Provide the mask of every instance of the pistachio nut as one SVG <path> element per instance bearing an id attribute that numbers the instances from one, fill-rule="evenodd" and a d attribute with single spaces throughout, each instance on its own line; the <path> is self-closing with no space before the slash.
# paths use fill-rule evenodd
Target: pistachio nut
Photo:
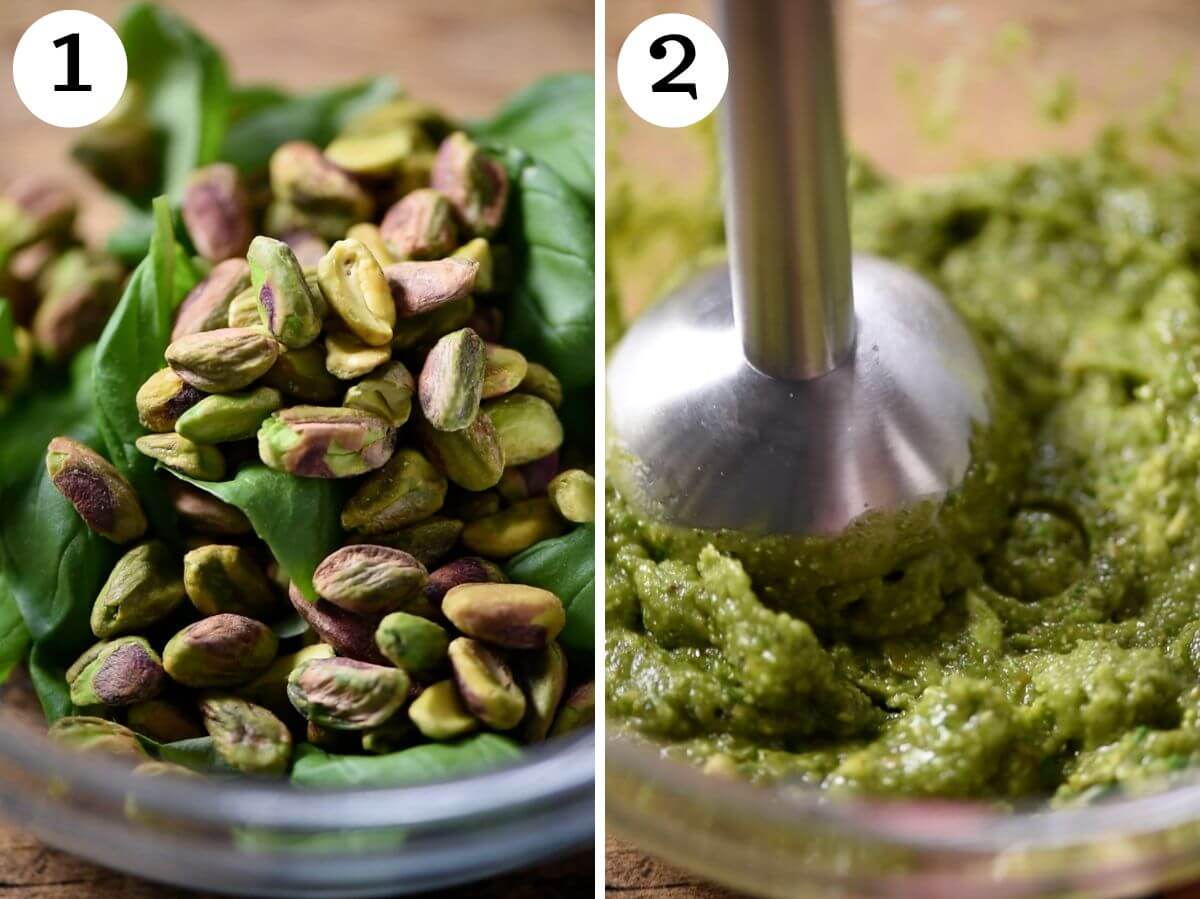
<path id="1" fill-rule="evenodd" d="M 277 658 L 266 671 L 250 682 L 235 689 L 235 694 L 248 701 L 267 708 L 279 714 L 285 714 L 291 711 L 291 707 L 286 690 L 288 678 L 293 670 L 309 660 L 334 657 L 334 650 L 329 644 L 317 643 L 305 647 L 294 653 Z"/>
<path id="2" fill-rule="evenodd" d="M 322 293 L 344 324 L 365 343 L 371 346 L 382 346 L 390 344 L 396 319 L 396 309 L 387 280 L 380 265 L 367 247 L 357 240 L 345 239 L 334 244 L 318 265 L 318 279 Z"/>
<path id="3" fill-rule="evenodd" d="M 450 254 L 457 245 L 457 232 L 452 205 L 444 195 L 430 188 L 421 188 L 407 194 L 389 209 L 380 225 L 380 230 L 387 245 L 398 260 L 425 260 L 442 258 Z"/>
<path id="4" fill-rule="evenodd" d="M 396 306 L 397 315 L 401 318 L 409 318 L 427 313 L 442 306 L 470 295 L 475 286 L 479 265 L 470 259 L 450 257 L 444 259 L 425 261 L 403 261 L 387 265 L 383 270 Z"/>
<path id="5" fill-rule="evenodd" d="M 503 453 L 506 465 L 513 466 L 522 465 L 544 457 L 558 449 L 562 444 L 564 435 L 562 426 L 552 406 L 544 400 L 528 394 L 514 393 L 486 402 L 483 408 L 495 428 Z"/>
<path id="6" fill-rule="evenodd" d="M 432 427 L 444 431 L 460 431 L 470 425 L 478 413 L 485 372 L 485 350 L 483 342 L 473 330 L 465 328 L 441 337 L 427 355 L 418 380 L 418 394 L 425 419 Z"/>
<path id="7" fill-rule="evenodd" d="M 37 351 L 50 362 L 61 362 L 70 358 L 88 344 L 98 339 L 120 298 L 122 279 L 121 267 L 113 260 L 96 256 L 84 250 L 68 250 L 47 269 L 47 289 L 32 322 L 31 331 Z"/>
<path id="8" fill-rule="evenodd" d="M 282 406 L 282 394 L 272 387 L 261 386 L 244 392 L 206 396 L 193 405 L 178 418 L 175 429 L 178 434 L 197 443 L 214 444 L 249 439 L 256 435 L 263 421 Z"/>
<path id="9" fill-rule="evenodd" d="M 527 370 L 527 362 L 523 354 L 515 350 L 490 343 L 485 348 L 486 367 L 482 391 L 482 399 L 492 399 L 506 394 L 516 389 L 525 377 Z"/>
<path id="10" fill-rule="evenodd" d="M 267 205 L 263 218 L 262 230 L 268 235 L 285 241 L 293 234 L 314 234 L 322 240 L 331 241 L 339 239 L 358 218 L 350 209 L 326 209 L 315 211 L 300 208 L 290 201 L 274 200 Z"/>
<path id="11" fill-rule="evenodd" d="M 251 286 L 250 269 L 245 260 L 240 258 L 230 258 L 218 263 L 185 297 L 178 310 L 171 336 L 172 341 L 191 334 L 228 327 L 232 302 Z"/>
<path id="12" fill-rule="evenodd" d="M 524 694 L 516 683 L 510 668 L 500 655 L 483 644 L 467 637 L 458 637 L 450 643 L 448 654 L 456 686 L 463 703 L 470 712 L 487 726 L 502 731 L 516 727 L 524 717 L 527 703 Z"/>
<path id="13" fill-rule="evenodd" d="M 315 269 L 321 259 L 329 250 L 329 242 L 317 232 L 306 228 L 297 228 L 278 234 L 278 238 L 290 247 L 300 265 L 305 272 L 310 291 L 313 295 L 314 307 L 320 318 L 324 318 L 327 310 L 324 300 L 315 286 L 314 279 L 307 277 L 310 269 Z"/>
<path id="14" fill-rule="evenodd" d="M 449 641 L 446 631 L 439 625 L 422 617 L 405 612 L 394 612 L 381 619 L 375 634 L 376 643 L 383 654 L 398 667 L 415 674 L 424 674 L 437 670 L 446 661 Z"/>
<path id="15" fill-rule="evenodd" d="M 287 771 L 291 758 L 292 738 L 287 726 L 269 710 L 234 696 L 218 695 L 205 697 L 199 704 L 206 731 L 212 739 L 217 756 L 233 768 L 248 774 L 280 775 Z"/>
<path id="16" fill-rule="evenodd" d="M 293 671 L 288 680 L 288 696 L 294 708 L 307 719 L 323 726 L 339 730 L 364 730 L 378 727 L 391 718 L 407 701 L 410 684 L 409 676 L 401 669 L 376 665 L 347 658 L 309 660 Z"/>
<path id="17" fill-rule="evenodd" d="M 474 717 L 464 704 L 454 680 L 444 680 L 428 686 L 414 699 L 409 708 L 409 717 L 423 736 L 434 741 L 454 740 L 479 729 L 479 720 Z"/>
<path id="18" fill-rule="evenodd" d="M 167 678 L 159 656 L 144 638 L 130 636 L 103 643 L 85 653 L 83 658 L 68 670 L 66 678 L 72 703 L 78 707 L 101 705 L 112 707 L 126 706 L 157 697 L 167 686 Z"/>
<path id="19" fill-rule="evenodd" d="M 579 469 L 568 469 L 557 475 L 548 485 L 547 493 L 552 506 L 566 521 L 574 523 L 585 523 L 595 521 L 595 481 L 591 475 Z"/>
<path id="20" fill-rule="evenodd" d="M 235 614 L 223 613 L 207 617 L 185 627 L 169 640 L 163 652 L 164 667 L 173 680 L 188 687 L 230 687 L 250 682 L 269 667 L 277 653 L 278 639 L 269 627 L 255 620 Z"/>
<path id="21" fill-rule="evenodd" d="M 519 473 L 524 484 L 525 498 L 545 495 L 550 484 L 560 471 L 560 458 L 557 450 L 548 455 L 520 466 L 515 470 Z"/>
<path id="22" fill-rule="evenodd" d="M 205 394 L 183 380 L 170 368 L 164 368 L 152 375 L 138 390 L 135 399 L 139 422 L 149 431 L 163 433 L 173 431 L 178 418 L 204 398 Z"/>
<path id="23" fill-rule="evenodd" d="M 445 473 L 450 481 L 466 490 L 479 491 L 489 489 L 498 483 L 504 471 L 504 458 L 498 435 L 489 416 L 480 414 L 465 428 L 458 431 L 440 431 L 421 419 L 418 423 L 418 438 L 430 461 Z"/>
<path id="24" fill-rule="evenodd" d="M 176 478 L 169 478 L 166 482 L 166 488 L 173 507 L 183 524 L 188 528 L 206 535 L 220 537 L 242 536 L 252 532 L 251 523 L 241 510 L 204 491 Z"/>
<path id="25" fill-rule="evenodd" d="M 227 327 L 232 328 L 261 328 L 261 321 L 259 309 L 258 294 L 252 286 L 248 286 L 231 300 L 227 315 Z"/>
<path id="26" fill-rule="evenodd" d="M 366 753 L 381 755 L 399 751 L 412 745 L 418 732 L 413 723 L 403 716 L 395 715 L 381 727 L 362 732 L 360 748 Z"/>
<path id="27" fill-rule="evenodd" d="M 325 154 L 327 159 L 346 171 L 356 175 L 378 177 L 398 171 L 406 159 L 417 153 L 432 150 L 432 144 L 423 129 L 416 123 L 406 122 L 386 131 L 374 134 L 351 134 L 338 137 L 326 147 Z"/>
<path id="28" fill-rule="evenodd" d="M 47 471 L 53 485 L 72 505 L 89 528 L 113 542 L 119 544 L 138 539 L 146 532 L 147 522 L 136 492 L 112 464 L 86 445 L 67 437 L 59 436 L 49 442 L 46 460 Z"/>
<path id="29" fill-rule="evenodd" d="M 565 529 L 562 521 L 545 497 L 521 501 L 494 515 L 474 521 L 465 526 L 462 535 L 463 545 L 472 552 L 490 558 L 505 559 L 541 541 L 561 535 Z"/>
<path id="30" fill-rule="evenodd" d="M 474 289 L 476 293 L 487 294 L 493 292 L 495 288 L 492 248 L 487 238 L 477 237 L 472 239 L 454 251 L 451 258 L 462 259 L 475 262 L 477 266 L 474 281 Z"/>
<path id="31" fill-rule="evenodd" d="M 442 113 L 434 107 L 408 96 L 400 96 L 371 108 L 353 117 L 340 132 L 345 135 L 368 135 L 385 133 L 412 125 L 418 126 L 426 133 L 435 137 L 439 137 L 449 131 L 451 126 Z"/>
<path id="32" fill-rule="evenodd" d="M 177 763 L 153 760 L 140 763 L 131 771 L 132 775 L 140 777 L 158 777 L 167 776 L 193 778 L 201 776 L 198 772 Z M 133 820 L 144 820 L 148 822 L 159 822 L 159 818 L 153 815 L 144 815 L 131 795 L 127 800 L 127 815 Z"/>
<path id="33" fill-rule="evenodd" d="M 347 390 L 343 405 L 376 415 L 394 428 L 399 428 L 407 422 L 411 413 L 413 395 L 415 391 L 415 380 L 403 363 L 396 361 L 383 367 L 371 377 L 358 382 Z"/>
<path id="34" fill-rule="evenodd" d="M 439 609 L 446 594 L 452 589 L 463 584 L 482 583 L 505 584 L 508 580 L 501 567 L 490 561 L 479 557 L 466 556 L 447 563 L 430 573 L 425 589 L 423 594 Z"/>
<path id="35" fill-rule="evenodd" d="M 295 406 L 275 413 L 262 424 L 258 437 L 260 459 L 269 467 L 303 477 L 334 478 L 354 477 L 379 468 L 391 457 L 395 446 L 396 432 L 381 419 L 359 410 L 342 407 Z"/>
<path id="36" fill-rule="evenodd" d="M 136 733 L 123 725 L 97 717 L 85 716 L 66 716 L 55 721 L 48 729 L 47 733 L 51 740 L 71 750 L 83 752 L 99 752 L 135 762 L 147 761 L 149 757 Z"/>
<path id="37" fill-rule="evenodd" d="M 193 244 L 200 255 L 213 262 L 244 256 L 251 239 L 253 226 L 249 199 L 236 167 L 228 163 L 214 163 L 195 170 L 189 176 L 185 187 L 182 205 L 182 217 Z"/>
<path id="38" fill-rule="evenodd" d="M 456 211 L 458 218 L 472 235 L 490 237 L 500 228 L 507 207 L 509 184 L 507 171 L 501 163 L 485 154 L 464 132 L 458 131 L 445 138 L 439 147 L 431 174 L 431 186 L 445 195 Z"/>
<path id="39" fill-rule="evenodd" d="M 502 498 L 496 490 L 488 490 L 480 492 L 465 491 L 455 487 L 454 492 L 448 496 L 445 509 L 449 516 L 467 521 L 471 521 L 494 514 L 500 510 L 502 503 Z"/>
<path id="40" fill-rule="evenodd" d="M 198 444 L 176 433 L 144 435 L 135 441 L 135 446 L 142 454 L 154 459 L 163 465 L 197 480 L 210 481 L 221 480 L 225 474 L 225 459 L 216 447 Z"/>
<path id="41" fill-rule="evenodd" d="M 530 498 L 529 489 L 521 468 L 506 468 L 496 489 L 505 503 L 512 504 Z"/>
<path id="42" fill-rule="evenodd" d="M 235 545 L 210 545 L 192 550 L 185 555 L 183 565 L 183 580 L 186 593 L 192 605 L 203 615 L 208 616 L 224 613 L 232 613 L 260 619 L 268 617 L 280 607 L 271 583 L 249 550 Z"/>
<path id="43" fill-rule="evenodd" d="M 168 363 L 185 381 L 208 393 L 230 393 L 244 389 L 268 371 L 278 359 L 280 345 L 275 339 L 258 328 L 227 328 L 188 335 L 172 342 L 167 348 L 165 355 Z"/>
<path id="44" fill-rule="evenodd" d="M 319 342 L 305 348 L 282 353 L 274 365 L 262 378 L 262 384 L 275 388 L 286 395 L 302 402 L 323 404 L 335 401 L 343 387 L 326 368 L 326 351 L 323 343 Z"/>
<path id="45" fill-rule="evenodd" d="M 377 225 L 364 221 L 353 226 L 346 232 L 346 238 L 360 242 L 367 248 L 380 266 L 386 271 L 386 267 L 396 262 L 387 246 Z"/>
<path id="46" fill-rule="evenodd" d="M 573 690 L 562 703 L 556 718 L 549 732 L 548 737 L 558 737 L 594 722 L 595 682 L 588 682 Z"/>
<path id="47" fill-rule="evenodd" d="M 349 217 L 350 223 L 369 219 L 372 206 L 371 199 L 359 184 L 343 170 L 327 159 L 314 144 L 292 140 L 278 147 L 269 160 L 269 177 L 273 195 L 305 212 L 316 215 L 333 215 Z"/>
<path id="48" fill-rule="evenodd" d="M 308 602 L 293 584 L 289 589 L 289 598 L 297 613 L 306 621 L 322 642 L 331 646 L 338 655 L 380 665 L 388 665 L 388 661 L 375 644 L 374 633 L 379 619 L 349 612 L 323 600 Z"/>
<path id="49" fill-rule="evenodd" d="M 446 479 L 421 453 L 412 449 L 400 448 L 381 469 L 369 476 L 344 506 L 341 517 L 342 524 L 345 529 L 367 534 L 384 533 L 408 526 L 434 515 L 442 507 L 448 487 Z"/>
<path id="50" fill-rule="evenodd" d="M 541 650 L 521 656 L 519 662 L 519 675 L 527 696 L 527 711 L 523 724 L 524 741 L 531 743 L 544 740 L 554 722 L 567 683 L 567 657 L 558 642 L 550 642 Z"/>
<path id="51" fill-rule="evenodd" d="M 300 349 L 312 343 L 321 333 L 321 320 L 317 312 L 317 306 L 299 262 L 288 244 L 270 237 L 259 235 L 251 241 L 247 255 L 251 273 L 251 284 L 257 294 L 261 324 L 287 349 Z"/>
<path id="52" fill-rule="evenodd" d="M 176 704 L 168 700 L 159 698 L 142 701 L 130 706 L 126 713 L 126 724 L 134 731 L 160 743 L 167 743 L 204 736 L 204 730 L 200 723 Z"/>
<path id="53" fill-rule="evenodd" d="M 313 575 L 314 587 L 323 599 L 345 610 L 363 615 L 378 615 L 404 607 L 407 602 L 420 594 L 427 580 L 427 572 L 417 559 L 404 551 L 382 546 L 361 544 L 340 548 L 324 559 L 317 567 Z"/>
<path id="54" fill-rule="evenodd" d="M 412 349 L 468 324 L 475 309 L 474 297 L 468 296 L 445 304 L 427 313 L 411 318 L 399 318 L 394 328 L 392 345 L 394 350 L 405 350 Z"/>
<path id="55" fill-rule="evenodd" d="M 114 566 L 93 605 L 90 617 L 91 630 L 97 637 L 105 639 L 141 631 L 163 619 L 180 606 L 185 594 L 178 559 L 162 541 L 152 540 L 134 547 L 124 554 Z"/>
<path id="56" fill-rule="evenodd" d="M 26 177 L 8 186 L 0 200 L 0 249 L 4 254 L 48 238 L 59 240 L 69 238 L 75 222 L 78 206 L 75 195 L 65 184 L 49 178 L 39 177 Z"/>
<path id="57" fill-rule="evenodd" d="M 433 516 L 422 521 L 399 530 L 371 536 L 367 539 L 376 544 L 388 546 L 402 550 L 414 556 L 427 568 L 436 564 L 454 549 L 463 530 L 463 522 L 441 516 Z"/>
<path id="58" fill-rule="evenodd" d="M 560 381 L 549 369 L 539 363 L 528 362 L 525 375 L 517 389 L 521 393 L 535 396 L 543 400 L 556 410 L 561 407 L 563 400 L 563 389 Z"/>
<path id="59" fill-rule="evenodd" d="M 558 637 L 565 625 L 565 610 L 559 598 L 548 590 L 528 585 L 505 583 L 466 583 L 453 588 L 445 594 L 441 607 L 443 615 L 463 634 L 499 646 L 511 649 L 541 649 Z"/>
<path id="60" fill-rule="evenodd" d="M 365 376 L 391 361 L 392 350 L 390 344 L 379 346 L 369 346 L 353 333 L 329 333 L 326 339 L 326 367 L 333 376 L 344 381 L 356 380 Z"/>

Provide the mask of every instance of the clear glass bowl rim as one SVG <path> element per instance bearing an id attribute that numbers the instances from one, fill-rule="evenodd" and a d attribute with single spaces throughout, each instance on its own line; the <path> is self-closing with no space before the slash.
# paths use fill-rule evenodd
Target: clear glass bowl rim
<path id="1" fill-rule="evenodd" d="M 321 833 L 335 826 L 337 830 L 401 827 L 417 830 L 437 830 L 479 820 L 516 817 L 524 809 L 562 804 L 568 797 L 594 793 L 594 728 L 529 748 L 513 763 L 473 774 L 408 786 L 324 789 L 253 778 L 232 779 L 134 776 L 129 765 L 101 754 L 72 752 L 57 745 L 31 727 L 0 727 L 0 761 L 66 785 L 72 798 L 85 798 L 118 808 L 131 798 L 148 811 L 158 811 L 198 823 L 220 826 L 250 826 L 282 831 Z"/>
<path id="2" fill-rule="evenodd" d="M 817 827 L 858 839 L 869 838 L 900 848 L 969 854 L 1006 851 L 1016 845 L 1035 845 L 1045 849 L 1071 848 L 1168 830 L 1200 820 L 1200 773 L 1159 792 L 1141 796 L 1104 798 L 1086 807 L 1053 809 L 1034 801 L 1017 804 L 1011 811 L 980 801 L 870 797 L 840 797 L 835 800 L 815 788 L 797 785 L 783 790 L 710 775 L 691 765 L 662 757 L 658 748 L 646 740 L 620 733 L 620 725 L 609 722 L 605 743 L 605 767 L 621 779 L 662 790 L 686 803 L 720 809 L 734 819 L 744 818 L 774 823 L 783 828 Z M 618 802 L 617 815 L 640 816 L 640 812 L 624 806 L 617 790 L 608 793 L 607 803 Z M 921 810 L 945 812 L 921 815 Z"/>

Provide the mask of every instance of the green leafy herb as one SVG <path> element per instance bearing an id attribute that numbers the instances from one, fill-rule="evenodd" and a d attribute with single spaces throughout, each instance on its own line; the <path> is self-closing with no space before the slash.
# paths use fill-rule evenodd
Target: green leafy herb
<path id="1" fill-rule="evenodd" d="M 251 106 L 244 116 L 230 126 L 220 157 L 246 171 L 251 172 L 265 168 L 273 151 L 286 141 L 303 140 L 323 146 L 332 140 L 351 117 L 397 94 L 397 88 L 390 79 L 378 79 L 299 97 L 288 97 L 280 92 L 270 96 L 266 89 L 258 88 L 252 97 L 242 91 L 238 97 L 240 102 Z"/>
<path id="2" fill-rule="evenodd" d="M 594 101 L 595 81 L 591 75 L 569 74 L 546 78 L 518 94 L 493 118 L 472 125 L 470 131 L 478 139 L 512 146 L 524 151 L 550 167 L 580 196 L 594 206 L 595 190 L 594 129 Z"/>
<path id="3" fill-rule="evenodd" d="M 158 754 L 162 761 L 178 764 L 200 773 L 231 772 L 235 771 L 217 755 L 211 737 L 206 736 L 187 739 L 166 743 L 158 743 L 143 736 L 141 741 Z"/>
<path id="4" fill-rule="evenodd" d="M 594 227 L 592 210 L 558 175 L 519 149 L 497 151 L 509 171 L 513 192 L 502 239 L 513 249 L 516 283 L 508 313 L 505 342 L 554 370 L 568 391 L 594 384 L 595 297 Z"/>
<path id="5" fill-rule="evenodd" d="M 149 254 L 133 273 L 122 298 L 99 341 L 94 362 L 93 375 L 97 421 L 111 461 L 129 479 L 138 493 L 155 532 L 164 535 L 174 534 L 174 513 L 158 482 L 153 461 L 136 450 L 135 441 L 143 432 L 136 410 L 135 393 L 152 374 L 162 368 L 176 308 L 197 280 L 190 263 L 175 242 L 169 206 L 164 197 L 154 203 L 155 231 Z"/>
<path id="6" fill-rule="evenodd" d="M 317 595 L 312 583 L 312 575 L 316 568 L 341 542 L 340 512 L 345 498 L 345 488 L 336 480 L 301 478 L 260 465 L 251 465 L 241 469 L 232 480 L 221 482 L 197 481 L 174 472 L 177 477 L 240 509 L 252 523 L 255 533 L 266 542 L 286 574 L 309 600 L 316 602 Z"/>
<path id="7" fill-rule="evenodd" d="M 319 855 L 362 855 L 397 850 L 408 840 L 407 829 L 395 827 L 376 828 L 368 830 L 336 830 L 302 833 L 255 827 L 235 827 L 233 831 L 234 843 L 240 851 L 252 854 L 290 854 L 306 856 Z"/>
<path id="8" fill-rule="evenodd" d="M 595 560 L 594 545 L 596 528 L 589 524 L 577 528 L 564 536 L 540 542 L 512 559 L 506 566 L 506 573 L 513 582 L 528 584 L 550 590 L 559 596 L 567 610 L 567 624 L 559 639 L 568 648 L 589 653 L 594 650 Z"/>
<path id="9" fill-rule="evenodd" d="M 149 118 L 162 136 L 163 148 L 162 172 L 156 191 L 180 200 L 186 179 L 194 169 L 217 159 L 224 138 L 228 119 L 229 85 L 225 62 L 213 46 L 174 13 L 152 4 L 137 4 L 129 9 L 122 18 L 118 28 L 129 62 L 129 78 L 139 84 L 145 96 Z"/>
<path id="10" fill-rule="evenodd" d="M 0 684 L 6 682 L 15 666 L 23 660 L 28 649 L 32 638 L 25 624 L 15 597 L 8 585 L 4 571 L 0 569 Z"/>
<path id="11" fill-rule="evenodd" d="M 49 721 L 72 712 L 65 682 L 65 670 L 94 639 L 89 624 L 91 608 L 120 551 L 114 545 L 88 529 L 70 503 L 53 486 L 43 466 L 39 468 L 35 477 L 23 490 L 9 488 L 0 496 L 7 511 L 0 523 L 0 563 L 5 573 L 5 581 L 34 641 L 30 667 L 32 680 Z M 98 443 L 93 432 L 91 443 Z"/>
<path id="12" fill-rule="evenodd" d="M 15 324 L 10 302 L 6 299 L 0 298 L 0 360 L 11 358 L 17 355 L 17 348 L 15 334 Z"/>
<path id="13" fill-rule="evenodd" d="M 455 743 L 419 745 L 413 748 L 380 756 L 355 756 L 330 754 L 309 744 L 301 744 L 296 751 L 292 773 L 292 782 L 304 786 L 327 788 L 351 788 L 401 786 L 453 778 L 500 766 L 520 758 L 521 750 L 513 741 L 495 734 L 480 734 Z"/>

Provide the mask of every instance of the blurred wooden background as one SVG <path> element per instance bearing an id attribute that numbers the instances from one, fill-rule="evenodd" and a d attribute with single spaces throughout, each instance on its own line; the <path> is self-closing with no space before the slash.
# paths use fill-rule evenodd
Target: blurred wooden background
<path id="1" fill-rule="evenodd" d="M 568 71 L 591 71 L 594 66 L 594 5 L 589 0 L 303 0 L 162 0 L 162 4 L 181 14 L 223 52 L 234 83 L 272 82 L 292 91 L 310 90 L 379 75 L 391 75 L 409 92 L 466 118 L 487 114 L 512 93 L 544 75 Z M 33 171 L 61 174 L 94 197 L 95 189 L 65 156 L 74 132 L 45 125 L 28 112 L 17 97 L 10 74 L 12 53 L 23 31 L 41 15 L 73 5 L 63 0 L 3 0 L 0 4 L 0 54 L 4 70 L 0 82 L 0 186 L 20 174 Z M 86 232 L 97 237 L 113 220 L 113 211 L 102 203 L 92 203 L 84 219 Z M 129 0 L 91 0 L 81 6 L 114 25 Z"/>
<path id="2" fill-rule="evenodd" d="M 222 50 L 235 83 L 272 82 L 292 91 L 304 91 L 379 75 L 391 75 L 411 93 L 465 118 L 487 114 L 509 95 L 542 76 L 567 71 L 592 71 L 594 60 L 594 7 L 590 0 L 330 0 L 164 0 Z M 0 53 L 4 70 L 0 83 L 0 186 L 28 171 L 62 175 L 86 195 L 85 231 L 97 238 L 114 222 L 115 211 L 65 155 L 74 133 L 48 126 L 29 114 L 16 95 L 10 75 L 12 54 L 23 31 L 42 14 L 74 5 L 62 0 L 1 0 L 0 5 Z M 49 848 L 17 829 L 0 825 L 0 898 L 5 899 L 166 899 L 199 895 L 151 884 L 89 864 Z M 445 899 L 488 897 L 554 899 L 592 894 L 594 855 L 589 851 L 544 867 L 444 894 Z M 90 0 L 80 6 L 114 24 L 126 0 Z"/>

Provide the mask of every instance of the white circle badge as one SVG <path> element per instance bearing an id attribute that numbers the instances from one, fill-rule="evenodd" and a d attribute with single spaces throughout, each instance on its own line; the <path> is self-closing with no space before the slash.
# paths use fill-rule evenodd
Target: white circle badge
<path id="1" fill-rule="evenodd" d="M 127 79 L 127 57 L 120 38 L 108 23 L 93 14 L 78 10 L 58 10 L 37 20 L 25 31 L 17 45 L 13 60 L 13 80 L 18 96 L 34 116 L 51 125 L 64 128 L 77 128 L 92 124 L 112 110 L 123 94 Z"/>
<path id="2" fill-rule="evenodd" d="M 627 104 L 642 119 L 659 127 L 678 128 L 694 124 L 710 114 L 722 100 L 728 81 L 728 60 L 723 43 L 710 26 L 693 16 L 677 13 L 655 15 L 642 22 L 625 39 L 618 57 L 617 74 L 619 88 Z"/>

